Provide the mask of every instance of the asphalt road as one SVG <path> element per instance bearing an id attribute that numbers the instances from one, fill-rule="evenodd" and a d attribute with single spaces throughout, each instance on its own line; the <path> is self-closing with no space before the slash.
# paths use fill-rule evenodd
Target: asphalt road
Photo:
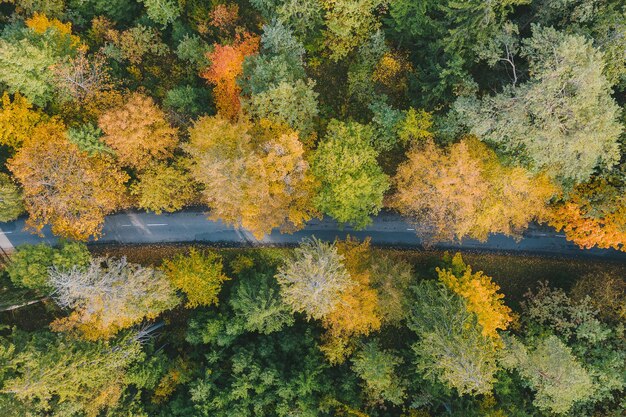
<path id="1" fill-rule="evenodd" d="M 102 235 L 96 243 L 103 244 L 136 244 L 190 242 L 216 243 L 235 245 L 296 244 L 304 237 L 313 235 L 324 240 L 332 240 L 336 237 L 344 237 L 349 234 L 359 238 L 371 237 L 372 244 L 400 246 L 421 247 L 423 243 L 417 235 L 413 226 L 394 213 L 382 213 L 374 219 L 373 224 L 364 230 L 356 231 L 348 225 L 342 229 L 335 221 L 329 218 L 310 221 L 304 229 L 292 234 L 285 234 L 275 231 L 258 241 L 250 232 L 227 225 L 219 221 L 208 221 L 206 211 L 190 210 L 171 214 L 157 215 L 153 213 L 137 212 L 126 212 L 108 216 L 105 222 Z M 552 229 L 533 225 L 520 241 L 501 235 L 493 235 L 485 242 L 468 239 L 458 242 L 439 243 L 433 247 L 439 249 L 450 249 L 529 252 L 537 254 L 582 257 L 596 257 L 626 261 L 626 253 L 608 249 L 597 249 L 583 250 Z M 15 246 L 27 243 L 33 244 L 40 242 L 54 243 L 58 240 L 47 227 L 43 231 L 43 236 L 38 236 L 24 229 L 24 219 L 19 219 L 13 222 L 0 223 L 0 248 L 9 251 Z"/>

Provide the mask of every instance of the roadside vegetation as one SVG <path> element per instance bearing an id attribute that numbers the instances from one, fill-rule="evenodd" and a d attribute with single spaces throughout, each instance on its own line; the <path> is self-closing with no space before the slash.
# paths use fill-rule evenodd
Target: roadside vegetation
<path id="1" fill-rule="evenodd" d="M 0 408 L 6 416 L 246 416 L 463 416 L 508 415 L 531 416 L 573 415 L 618 416 L 624 411 L 626 347 L 624 336 L 626 289 L 623 264 L 482 254 L 458 254 L 378 249 L 352 238 L 328 243 L 311 238 L 295 248 L 216 249 L 200 246 L 94 247 L 91 255 L 83 244 L 20 247 L 6 269 L 5 286 L 28 290 L 31 296 L 44 297 L 43 303 L 5 312 L 0 317 L 7 325 L 0 338 L 3 367 L 0 383 Z M 30 282 L 22 277 L 46 271 Z M 483 265 L 488 274 L 467 263 Z"/>
<path id="2" fill-rule="evenodd" d="M 548 224 L 581 247 L 626 250 L 626 166 L 624 157 L 626 85 L 626 2 L 617 0 L 0 0 L 0 222 L 25 216 L 28 230 L 37 233 L 47 226 L 62 239 L 60 246 L 19 246 L 4 267 L 0 291 L 0 416 L 5 417 L 291 417 L 562 416 L 618 417 L 626 411 L 626 288 L 623 265 L 592 265 L 579 260 L 518 258 L 378 250 L 354 239 L 323 242 L 311 237 L 292 249 L 226 250 L 196 247 L 154 257 L 154 251 L 87 247 L 84 242 L 98 240 L 107 215 L 130 208 L 162 214 L 202 205 L 215 218 L 261 237 L 276 229 L 286 233 L 301 229 L 311 219 L 326 216 L 361 230 L 383 209 L 398 211 L 427 242 L 485 239 L 495 232 L 519 238 L 532 222 Z"/>

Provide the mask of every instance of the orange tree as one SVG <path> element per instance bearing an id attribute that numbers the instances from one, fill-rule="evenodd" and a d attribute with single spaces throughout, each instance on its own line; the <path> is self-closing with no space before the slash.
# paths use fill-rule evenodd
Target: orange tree
<path id="1" fill-rule="evenodd" d="M 208 53 L 207 56 L 212 65 L 201 74 L 207 81 L 215 86 L 214 93 L 218 113 L 223 116 L 232 119 L 239 113 L 241 106 L 239 97 L 241 90 L 237 83 L 237 77 L 243 73 L 243 63 L 246 56 L 257 53 L 259 45 L 259 37 L 248 34 L 238 37 L 232 45 L 222 45 L 216 44 L 213 51 Z"/>
<path id="2" fill-rule="evenodd" d="M 623 186 L 616 176 L 607 175 L 594 177 L 589 181 L 576 186 L 572 192 L 566 198 L 553 206 L 549 218 L 549 223 L 558 230 L 563 230 L 567 238 L 583 248 L 590 248 L 596 246 L 603 248 L 612 248 L 625 251 L 626 235 L 626 197 Z"/>
<path id="3" fill-rule="evenodd" d="M 178 142 L 177 129 L 170 126 L 165 117 L 165 113 L 158 107 L 151 98 L 138 93 L 133 93 L 125 103 L 106 112 L 100 116 L 98 123 L 105 135 L 102 139 L 108 145 L 115 150 L 118 158 L 122 165 L 140 169 L 144 168 L 153 161 L 159 161 L 172 157 L 172 152 Z"/>
<path id="4" fill-rule="evenodd" d="M 37 125 L 32 132 L 32 136 L 8 162 L 8 166 L 23 188 L 25 207 L 29 214 L 28 225 L 39 232 L 47 223 L 51 225 L 54 234 L 79 240 L 85 240 L 92 236 L 98 236 L 106 215 L 122 206 L 124 200 L 125 186 L 128 176 L 120 171 L 111 160 L 104 157 L 90 157 L 66 139 L 64 125 L 57 121 Z"/>

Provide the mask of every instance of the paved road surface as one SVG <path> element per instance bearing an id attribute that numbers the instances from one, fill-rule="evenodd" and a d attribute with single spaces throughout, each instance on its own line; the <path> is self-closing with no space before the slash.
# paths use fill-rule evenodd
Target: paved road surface
<path id="1" fill-rule="evenodd" d="M 142 212 L 124 212 L 107 217 L 99 243 L 134 244 L 151 243 L 196 242 L 239 244 L 248 245 L 275 244 L 295 244 L 304 237 L 313 235 L 324 240 L 331 240 L 338 236 L 343 237 L 348 234 L 360 238 L 370 236 L 373 244 L 380 245 L 411 246 L 421 246 L 422 242 L 416 235 L 414 227 L 403 220 L 399 215 L 392 213 L 383 213 L 376 217 L 372 225 L 364 230 L 356 231 L 348 226 L 341 229 L 334 220 L 326 218 L 322 220 L 313 220 L 302 230 L 292 234 L 283 234 L 275 231 L 261 240 L 255 239 L 251 233 L 217 222 L 207 220 L 206 213 L 198 210 L 158 215 Z M 441 249 L 520 251 L 549 255 L 570 256 L 589 256 L 626 261 L 626 253 L 610 250 L 597 249 L 583 250 L 565 239 L 564 235 L 546 227 L 533 226 L 525 234 L 524 238 L 517 242 L 513 239 L 502 235 L 493 235 L 484 243 L 465 238 L 461 243 L 444 243 L 434 246 Z M 0 248 L 10 251 L 12 247 L 27 243 L 47 242 L 52 243 L 57 241 L 48 228 L 43 229 L 44 236 L 40 237 L 24 230 L 24 218 L 13 222 L 0 223 Z"/>

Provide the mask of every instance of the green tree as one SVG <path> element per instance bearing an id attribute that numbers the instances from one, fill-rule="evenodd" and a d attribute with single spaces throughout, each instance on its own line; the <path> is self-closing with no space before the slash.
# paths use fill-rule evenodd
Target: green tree
<path id="1" fill-rule="evenodd" d="M 455 388 L 460 395 L 466 394 L 475 395 L 489 393 L 495 381 L 494 375 L 497 369 L 494 345 L 490 337 L 482 334 L 482 328 L 478 323 L 476 315 L 468 310 L 464 300 L 441 285 L 431 281 L 422 281 L 414 290 L 414 299 L 407 326 L 418 335 L 419 341 L 413 345 L 413 349 L 418 370 L 425 378 L 437 381 L 450 388 Z"/>
<path id="2" fill-rule="evenodd" d="M 29 336 L 21 335 L 15 348 L 15 353 L 7 364 L 8 376 L 5 380 L 1 391 L 34 405 L 41 415 L 48 413 L 55 406 L 71 410 L 68 415 L 83 413 L 90 417 L 94 417 L 108 407 L 114 406 L 120 398 L 125 387 L 124 377 L 129 365 L 141 358 L 141 347 L 136 337 L 131 335 L 117 341 L 96 343 L 80 341 L 61 334 L 38 332 Z"/>
<path id="3" fill-rule="evenodd" d="M 369 341 L 353 358 L 353 370 L 360 378 L 364 380 L 367 394 L 373 401 L 377 401 L 381 400 L 388 401 L 395 405 L 401 405 L 404 401 L 406 395 L 402 380 L 397 377 L 397 368 L 403 363 L 402 359 L 391 352 L 381 349 L 377 341 Z"/>
<path id="4" fill-rule="evenodd" d="M 311 417 L 320 415 L 320 410 L 334 393 L 332 388 L 327 382 L 326 366 L 313 337 L 309 331 L 290 328 L 290 332 L 279 332 L 261 336 L 247 341 L 243 340 L 231 349 L 211 349 L 213 366 L 222 372 L 213 372 L 207 369 L 204 376 L 192 383 L 190 391 L 194 407 L 193 414 L 214 417 L 229 417 L 235 415 L 242 417 L 287 417 L 296 415 Z"/>
<path id="5" fill-rule="evenodd" d="M 361 228 L 367 226 L 371 221 L 370 215 L 375 215 L 382 209 L 384 192 L 390 187 L 388 177 L 382 171 L 376 160 L 377 153 L 371 145 L 373 133 L 370 127 L 354 122 L 344 123 L 333 119 L 328 127 L 326 136 L 315 152 L 312 161 L 312 171 L 322 184 L 319 193 L 314 200 L 316 207 L 321 211 L 333 217 L 343 223 L 351 223 Z"/>
<path id="6" fill-rule="evenodd" d="M 42 294 L 47 294 L 53 289 L 48 278 L 50 268 L 56 268 L 60 270 L 67 270 L 74 267 L 83 268 L 89 264 L 91 256 L 85 244 L 77 242 L 63 242 L 59 248 L 54 248 L 44 243 L 35 245 L 22 245 L 17 248 L 6 267 L 6 270 L 11 280 L 15 285 L 28 288 Z"/>
<path id="7" fill-rule="evenodd" d="M 623 343 L 623 323 L 601 315 L 595 304 L 598 300 L 596 293 L 603 284 L 594 284 L 594 290 L 586 292 L 582 298 L 571 298 L 564 290 L 550 287 L 545 283 L 541 283 L 537 289 L 526 294 L 522 304 L 521 327 L 519 337 L 530 351 L 546 335 L 552 334 L 558 336 L 567 346 L 573 358 L 585 369 L 592 381 L 593 386 L 588 391 L 584 399 L 577 401 L 572 413 L 585 414 L 599 404 L 611 402 L 623 396 L 626 385 L 626 348 Z"/>
<path id="8" fill-rule="evenodd" d="M 275 19 L 271 24 L 266 24 L 263 28 L 263 33 L 261 39 L 261 54 L 247 57 L 244 63 L 243 75 L 239 80 L 243 94 L 249 97 L 244 100 L 244 108 L 253 116 L 259 119 L 265 118 L 277 123 L 283 123 L 298 131 L 303 137 L 313 132 L 313 122 L 318 114 L 317 93 L 312 89 L 316 86 L 314 81 L 306 78 L 304 67 L 304 47 L 294 36 L 290 29 Z"/>
<path id="9" fill-rule="evenodd" d="M 592 381 L 588 373 L 572 354 L 571 350 L 557 336 L 549 336 L 539 341 L 533 350 L 529 351 L 522 343 L 515 339 L 509 340 L 508 345 L 504 353 L 503 365 L 510 369 L 516 369 L 528 385 L 536 392 L 533 404 L 541 410 L 557 414 L 563 414 L 568 412 L 576 402 L 583 401 L 593 395 L 593 386 Z"/>
<path id="10" fill-rule="evenodd" d="M 171 259 L 164 260 L 162 268 L 175 287 L 183 291 L 187 297 L 186 308 L 194 308 L 200 306 L 218 305 L 218 295 L 224 282 L 230 279 L 222 272 L 223 265 L 221 257 L 214 252 L 206 251 L 201 252 L 192 248 L 187 256 L 180 254 Z"/>
<path id="11" fill-rule="evenodd" d="M 102 141 L 100 140 L 103 135 L 102 130 L 90 122 L 76 127 L 70 127 L 67 132 L 67 134 L 69 141 L 75 144 L 83 151 L 87 152 L 89 155 L 93 156 L 103 153 L 101 154 L 115 155 L 114 151 Z"/>
<path id="12" fill-rule="evenodd" d="M 334 244 L 325 243 L 315 238 L 311 239 L 306 238 L 302 241 L 299 247 L 295 249 L 292 257 L 285 262 L 279 269 L 276 278 L 281 286 L 281 293 L 286 303 L 291 307 L 294 312 L 304 312 L 309 319 L 321 319 L 335 308 L 340 299 L 342 291 L 346 290 L 351 284 L 350 278 L 343 263 L 343 256 L 339 254 Z"/>
<path id="13" fill-rule="evenodd" d="M 155 22 L 160 24 L 164 27 L 173 22 L 180 16 L 181 12 L 179 2 L 176 0 L 140 0 L 145 6 L 149 18 Z"/>
<path id="14" fill-rule="evenodd" d="M 326 45 L 329 49 L 331 58 L 336 61 L 344 58 L 356 47 L 365 42 L 368 37 L 380 27 L 380 23 L 376 15 L 376 9 L 384 3 L 380 0 L 321 0 L 321 4 L 326 11 L 325 18 L 325 39 Z"/>
<path id="15" fill-rule="evenodd" d="M 7 174 L 0 173 L 0 222 L 6 222 L 14 220 L 25 212 L 21 193 L 18 187 Z"/>
<path id="16" fill-rule="evenodd" d="M 271 271 L 264 270 L 260 267 L 255 267 L 241 272 L 231 293 L 229 303 L 237 319 L 243 321 L 243 329 L 249 332 L 257 332 L 263 334 L 267 334 L 279 331 L 286 326 L 291 326 L 294 322 L 294 318 L 290 308 L 282 298 L 280 288 Z"/>
<path id="17" fill-rule="evenodd" d="M 179 59 L 186 61 L 192 64 L 197 71 L 201 71 L 210 66 L 210 62 L 207 57 L 210 47 L 202 38 L 196 35 L 190 35 L 186 34 L 179 42 L 175 52 Z"/>
<path id="18" fill-rule="evenodd" d="M 315 85 L 314 81 L 310 81 L 306 83 L 301 80 L 297 80 L 292 85 L 286 82 L 282 82 L 267 90 L 254 95 L 244 103 L 244 107 L 250 114 L 259 119 L 267 119 L 274 122 L 285 124 L 297 131 L 304 137 L 311 133 L 314 127 L 313 123 L 318 114 L 318 105 L 317 100 L 318 94 L 312 89 Z"/>
<path id="19" fill-rule="evenodd" d="M 14 26 L 4 30 L 0 40 L 0 80 L 8 86 L 8 91 L 12 93 L 20 92 L 32 103 L 40 106 L 44 105 L 53 99 L 55 89 L 53 81 L 53 74 L 50 68 L 76 53 L 75 42 L 70 34 L 61 32 L 58 27 L 50 26 L 41 33 L 28 28 Z"/>
<path id="20" fill-rule="evenodd" d="M 587 180 L 596 168 L 609 168 L 619 160 L 618 138 L 624 127 L 618 121 L 619 107 L 611 97 L 610 85 L 603 73 L 604 63 L 602 55 L 582 36 L 562 34 L 553 29 L 533 26 L 533 36 L 524 42 L 524 55 L 529 61 L 530 80 L 518 87 L 509 87 L 503 92 L 494 96 L 487 96 L 480 101 L 473 98 L 460 98 L 455 104 L 454 108 L 471 132 L 483 140 L 494 144 L 519 163 L 525 164 L 537 171 L 544 170 L 566 184 L 577 183 Z"/>

